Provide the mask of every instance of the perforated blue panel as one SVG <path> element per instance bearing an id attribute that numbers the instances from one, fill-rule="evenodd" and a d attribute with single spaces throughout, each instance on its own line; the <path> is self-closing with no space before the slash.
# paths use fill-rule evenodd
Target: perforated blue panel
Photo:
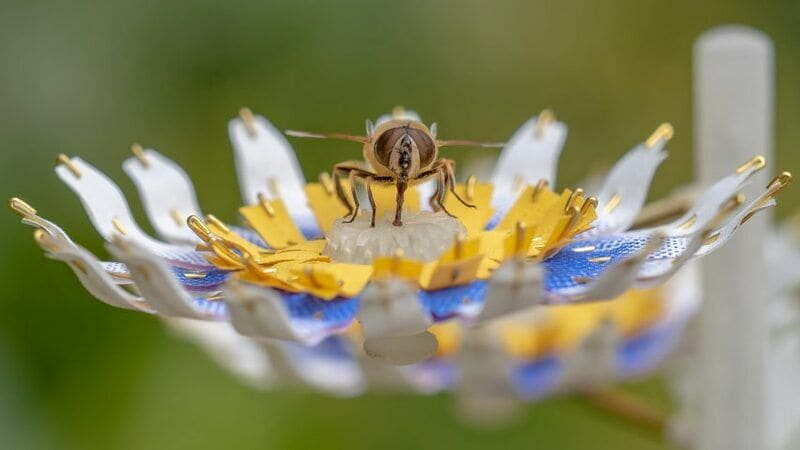
<path id="1" fill-rule="evenodd" d="M 278 291 L 281 295 L 292 319 L 303 319 L 307 320 L 312 319 L 335 327 L 348 325 L 356 316 L 360 302 L 360 297 L 348 298 L 338 298 L 330 300 L 324 300 L 305 293 L 290 293 Z"/>
<path id="2" fill-rule="evenodd" d="M 519 364 L 513 369 L 512 376 L 512 382 L 520 396 L 527 400 L 533 400 L 541 398 L 551 392 L 558 384 L 563 374 L 564 369 L 562 360 L 553 354 L 550 354 L 536 360 Z"/>
<path id="3" fill-rule="evenodd" d="M 170 265 L 192 269 L 202 269 L 214 267 L 213 265 L 206 260 L 204 254 L 200 252 L 192 250 L 188 250 L 181 247 L 173 246 L 155 253 L 166 261 Z"/>
<path id="4" fill-rule="evenodd" d="M 352 359 L 353 357 L 348 346 L 340 336 L 331 336 L 326 338 L 314 346 L 304 346 L 298 343 L 288 342 L 285 344 L 289 349 L 303 352 L 305 356 L 312 357 L 316 357 L 340 359 Z"/>
<path id="5" fill-rule="evenodd" d="M 319 239 L 324 237 L 322 231 L 315 225 L 313 226 L 309 225 L 304 226 L 297 226 L 303 235 L 307 239 Z"/>
<path id="6" fill-rule="evenodd" d="M 189 270 L 178 267 L 172 267 L 172 271 L 176 278 L 186 290 L 198 292 L 205 291 L 218 290 L 223 283 L 230 277 L 230 272 L 217 269 L 201 270 Z M 202 278 L 186 277 L 186 273 L 199 273 L 205 276 Z"/>
<path id="7" fill-rule="evenodd" d="M 487 282 L 478 280 L 465 285 L 446 288 L 430 291 L 420 290 L 418 294 L 424 312 L 430 315 L 437 321 L 444 320 L 453 317 L 462 306 L 473 304 L 483 304 L 487 289 Z"/>
<path id="8" fill-rule="evenodd" d="M 569 244 L 563 248 L 555 255 L 542 262 L 545 272 L 545 290 L 549 292 L 556 292 L 562 289 L 569 288 L 579 285 L 574 278 L 586 278 L 593 279 L 600 275 L 608 266 L 640 250 L 647 241 L 643 238 L 627 240 L 589 240 Z M 587 246 L 596 246 L 596 250 L 589 252 L 576 252 L 572 249 Z M 608 262 L 591 262 L 587 259 L 595 257 L 611 257 Z"/>
<path id="9" fill-rule="evenodd" d="M 656 369 L 669 355 L 676 346 L 683 327 L 683 323 L 673 323 L 667 324 L 660 324 L 643 332 L 637 336 L 625 341 L 618 350 L 616 360 L 616 371 L 621 377 L 626 378 L 642 375 Z"/>
<path id="10" fill-rule="evenodd" d="M 485 229 L 488 230 L 492 230 L 496 228 L 496 227 L 500 222 L 503 217 L 503 214 L 494 213 L 486 225 Z"/>
<path id="11" fill-rule="evenodd" d="M 429 393 L 437 392 L 451 388 L 457 383 L 459 376 L 458 366 L 452 358 L 434 358 L 429 360 L 407 367 L 408 373 L 416 385 L 421 388 L 424 392 Z"/>
<path id="12" fill-rule="evenodd" d="M 622 234 L 574 242 L 567 245 L 556 254 L 542 263 L 545 269 L 545 289 L 549 292 L 556 293 L 561 290 L 574 287 L 580 284 L 575 280 L 582 278 L 595 279 L 609 266 L 636 253 L 642 249 L 648 241 L 649 237 L 634 233 Z M 679 257 L 687 246 L 688 238 L 666 238 L 659 249 L 650 254 L 647 259 L 652 261 Z M 588 258 L 609 257 L 607 262 L 590 262 Z M 577 252 L 572 250 L 581 247 L 595 247 L 593 251 Z"/>
<path id="13" fill-rule="evenodd" d="M 289 293 L 275 289 L 282 298 L 291 320 L 306 321 L 313 321 L 324 328 L 339 329 L 348 325 L 355 319 L 360 302 L 360 297 L 350 298 L 338 298 L 331 300 L 324 300 L 305 293 Z M 223 300 L 208 300 L 204 297 L 196 297 L 194 300 L 197 307 L 207 314 L 211 314 L 221 319 L 226 319 L 228 315 L 227 306 Z"/>
<path id="14" fill-rule="evenodd" d="M 194 300 L 195 306 L 201 310 L 204 314 L 209 315 L 218 320 L 225 320 L 228 316 L 227 306 L 222 300 L 207 300 L 206 297 L 196 297 Z"/>

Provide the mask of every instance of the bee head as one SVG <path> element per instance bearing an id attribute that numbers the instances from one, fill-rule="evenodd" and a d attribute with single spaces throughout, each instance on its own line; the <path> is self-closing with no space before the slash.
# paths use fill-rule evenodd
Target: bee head
<path id="1" fill-rule="evenodd" d="M 430 135 L 424 131 L 410 126 L 407 124 L 385 130 L 374 142 L 374 154 L 379 163 L 402 179 L 407 181 L 432 164 L 436 156 L 436 144 Z"/>

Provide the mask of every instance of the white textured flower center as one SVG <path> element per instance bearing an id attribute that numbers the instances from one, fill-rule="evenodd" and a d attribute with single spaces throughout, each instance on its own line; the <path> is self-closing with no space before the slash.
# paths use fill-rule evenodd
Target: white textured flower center
<path id="1" fill-rule="evenodd" d="M 393 256 L 397 249 L 402 249 L 405 258 L 423 261 L 430 261 L 435 259 L 452 246 L 457 236 L 465 234 L 465 229 L 459 221 L 442 212 L 423 211 L 418 213 L 404 212 L 402 226 L 392 225 L 393 215 L 388 213 L 383 217 L 376 219 L 376 227 L 370 227 L 370 214 L 362 214 L 351 223 L 346 223 L 341 219 L 337 220 L 327 234 L 327 244 L 323 252 L 337 262 L 368 264 L 377 256 Z"/>

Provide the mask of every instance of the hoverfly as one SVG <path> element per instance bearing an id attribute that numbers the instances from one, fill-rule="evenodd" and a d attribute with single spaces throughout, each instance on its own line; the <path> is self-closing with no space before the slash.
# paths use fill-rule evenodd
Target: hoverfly
<path id="1" fill-rule="evenodd" d="M 348 209 L 344 222 L 351 223 L 357 216 L 360 208 L 355 181 L 362 181 L 365 185 L 368 199 L 372 207 L 371 226 L 375 226 L 377 208 L 371 189 L 372 184 L 396 185 L 396 207 L 393 225 L 402 226 L 402 212 L 406 189 L 410 187 L 432 179 L 436 180 L 436 190 L 428 200 L 433 212 L 442 211 L 454 217 L 443 205 L 448 192 L 454 195 L 459 202 L 469 207 L 475 208 L 455 192 L 454 160 L 438 158 L 439 147 L 458 145 L 488 147 L 502 147 L 504 143 L 484 143 L 461 140 L 437 140 L 435 123 L 429 128 L 414 116 L 405 114 L 402 108 L 395 108 L 392 118 L 381 123 L 376 127 L 371 121 L 367 121 L 366 136 L 360 136 L 337 133 L 320 133 L 286 130 L 287 136 L 344 140 L 363 144 L 363 155 L 368 167 L 362 161 L 349 161 L 335 164 L 333 168 L 333 180 L 337 197 Z M 342 180 L 344 176 L 348 179 L 354 204 L 346 197 Z"/>

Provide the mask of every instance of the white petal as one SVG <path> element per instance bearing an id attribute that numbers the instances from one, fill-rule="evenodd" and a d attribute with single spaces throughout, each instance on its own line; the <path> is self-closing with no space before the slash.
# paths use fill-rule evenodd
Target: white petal
<path id="1" fill-rule="evenodd" d="M 133 181 L 138 191 L 146 213 L 149 219 L 159 236 L 169 242 L 180 244 L 194 244 L 199 240 L 186 225 L 185 220 L 190 215 L 202 216 L 193 185 L 190 178 L 183 169 L 174 162 L 152 149 L 143 150 L 144 162 L 137 157 L 128 158 L 123 164 L 123 169 Z"/>
<path id="2" fill-rule="evenodd" d="M 254 134 L 250 134 L 243 120 L 238 117 L 229 121 L 229 136 L 235 152 L 235 160 L 242 198 L 246 205 L 258 204 L 258 194 L 262 194 L 269 198 L 281 197 L 292 218 L 301 230 L 317 230 L 317 223 L 312 212 L 308 207 L 304 191 L 305 181 L 294 151 L 285 136 L 262 116 L 254 115 L 253 120 Z M 270 186 L 274 182 L 279 192 L 272 192 Z"/>

